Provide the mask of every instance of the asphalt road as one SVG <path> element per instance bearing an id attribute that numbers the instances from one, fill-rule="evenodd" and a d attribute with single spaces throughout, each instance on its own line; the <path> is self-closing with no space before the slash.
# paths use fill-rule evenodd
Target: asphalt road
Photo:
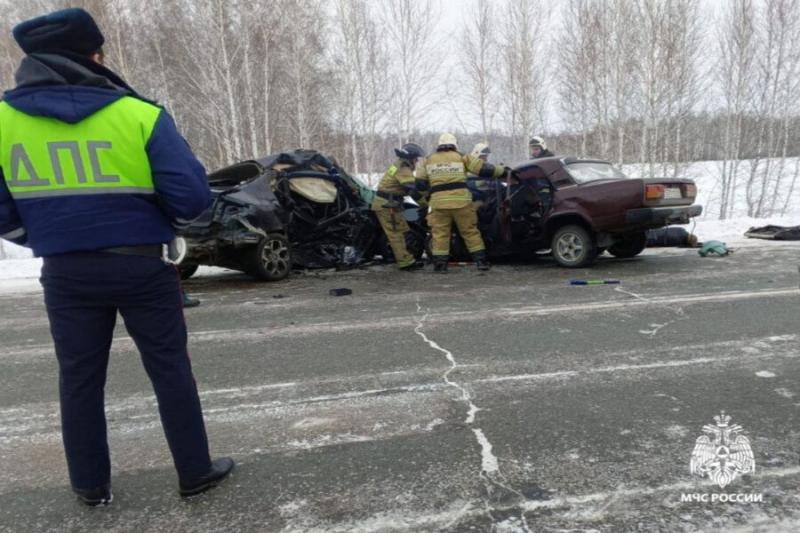
<path id="1" fill-rule="evenodd" d="M 0 295 L 0 458 L 0 529 L 7 531 L 527 531 L 800 531 L 800 297 L 798 273 L 800 246 L 763 244 L 724 258 L 701 258 L 692 250 L 661 251 L 626 261 L 605 257 L 591 270 L 568 271 L 543 258 L 531 265 L 500 265 L 485 275 L 459 266 L 444 277 L 431 272 L 399 273 L 387 268 L 301 274 L 278 284 L 256 284 L 235 273 L 195 279 L 185 285 L 204 305 L 186 312 L 191 333 L 190 349 L 214 455 L 232 455 L 239 465 L 232 479 L 220 488 L 187 502 L 181 501 L 149 382 L 122 326 L 115 341 L 106 389 L 115 500 L 109 508 L 90 509 L 79 506 L 69 491 L 59 429 L 56 367 L 40 292 Z M 697 438 L 723 409 L 742 427 L 754 453 L 756 473 L 739 476 L 724 489 L 689 473 L 690 458 Z M 682 496 L 740 494 L 763 501 L 710 502 L 682 501 Z M 615 278 L 621 285 L 570 287 L 569 278 Z M 352 296 L 329 297 L 329 288 L 352 288 Z"/>

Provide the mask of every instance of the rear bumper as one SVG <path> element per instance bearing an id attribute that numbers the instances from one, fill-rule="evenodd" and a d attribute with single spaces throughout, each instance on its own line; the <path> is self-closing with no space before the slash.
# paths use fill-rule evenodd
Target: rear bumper
<path id="1" fill-rule="evenodd" d="M 692 205 L 690 206 L 630 209 L 626 213 L 626 223 L 634 225 L 647 225 L 660 226 L 674 224 L 684 224 L 689 222 L 690 218 L 698 216 L 702 213 L 702 205 Z"/>

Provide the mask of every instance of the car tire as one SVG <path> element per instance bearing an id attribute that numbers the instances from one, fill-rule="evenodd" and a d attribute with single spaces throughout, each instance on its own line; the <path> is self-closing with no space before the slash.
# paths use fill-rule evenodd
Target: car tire
<path id="1" fill-rule="evenodd" d="M 551 243 L 551 252 L 553 257 L 559 265 L 569 268 L 578 268 L 590 265 L 595 259 L 597 254 L 597 250 L 593 236 L 584 227 L 577 225 L 568 225 L 557 229 L 553 236 Z"/>
<path id="2" fill-rule="evenodd" d="M 186 280 L 190 278 L 198 271 L 199 265 L 195 264 L 179 264 L 178 268 L 180 275 L 180 280 Z"/>
<path id="3" fill-rule="evenodd" d="M 647 241 L 647 236 L 646 232 L 636 232 L 623 235 L 621 239 L 614 243 L 608 250 L 611 254 L 618 258 L 630 258 L 639 254 L 645 249 Z"/>
<path id="4" fill-rule="evenodd" d="M 278 281 L 286 278 L 291 273 L 291 253 L 288 241 L 284 235 L 274 234 L 262 239 L 252 250 L 249 263 L 248 273 L 258 280 L 265 281 Z"/>

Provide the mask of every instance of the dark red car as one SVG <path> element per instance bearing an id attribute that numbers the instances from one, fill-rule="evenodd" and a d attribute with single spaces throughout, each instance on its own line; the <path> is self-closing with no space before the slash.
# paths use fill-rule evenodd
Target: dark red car
<path id="1" fill-rule="evenodd" d="M 646 230 L 673 224 L 684 224 L 702 212 L 702 206 L 694 204 L 697 192 L 695 183 L 688 179 L 631 179 L 607 161 L 550 157 L 527 161 L 516 166 L 514 176 L 505 181 L 484 183 L 470 182 L 474 198 L 479 204 L 479 224 L 491 258 L 550 249 L 555 260 L 564 267 L 582 267 L 590 264 L 606 250 L 616 257 L 634 257 L 646 247 Z M 455 239 L 454 252 L 464 247 L 459 238 Z"/>

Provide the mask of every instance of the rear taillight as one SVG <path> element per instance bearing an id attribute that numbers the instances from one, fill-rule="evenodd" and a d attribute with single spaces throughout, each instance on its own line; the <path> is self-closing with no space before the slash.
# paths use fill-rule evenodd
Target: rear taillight
<path id="1" fill-rule="evenodd" d="M 663 198 L 665 193 L 665 189 L 664 185 L 658 184 L 645 185 L 645 200 L 658 200 Z"/>
<path id="2" fill-rule="evenodd" d="M 685 185 L 685 197 L 689 197 L 692 198 L 696 197 L 697 193 L 697 189 L 696 185 L 692 184 L 689 184 Z"/>

